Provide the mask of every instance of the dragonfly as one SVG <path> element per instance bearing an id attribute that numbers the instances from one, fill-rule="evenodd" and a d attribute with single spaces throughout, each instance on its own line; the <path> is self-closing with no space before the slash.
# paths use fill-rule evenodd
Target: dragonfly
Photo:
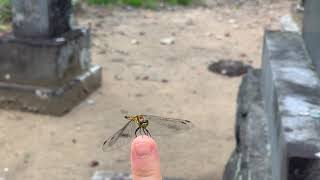
<path id="1" fill-rule="evenodd" d="M 114 150 L 119 148 L 123 145 L 129 142 L 133 138 L 139 135 L 143 135 L 151 137 L 154 135 L 157 136 L 167 136 L 176 134 L 192 128 L 193 126 L 192 122 L 188 120 L 176 119 L 150 115 L 133 115 L 123 117 L 129 121 L 120 129 L 110 137 L 103 142 L 102 150 L 106 152 Z"/>

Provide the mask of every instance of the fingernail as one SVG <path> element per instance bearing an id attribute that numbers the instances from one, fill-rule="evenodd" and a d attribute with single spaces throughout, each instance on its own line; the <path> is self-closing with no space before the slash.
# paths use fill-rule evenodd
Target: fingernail
<path id="1" fill-rule="evenodd" d="M 150 143 L 140 142 L 136 143 L 135 144 L 135 152 L 138 157 L 141 157 L 150 156 L 152 152 L 152 145 L 151 147 Z"/>

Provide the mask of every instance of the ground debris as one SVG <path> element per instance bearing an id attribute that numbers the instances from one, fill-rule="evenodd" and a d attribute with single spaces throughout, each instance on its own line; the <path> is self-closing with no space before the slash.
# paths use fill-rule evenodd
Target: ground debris
<path id="1" fill-rule="evenodd" d="M 208 70 L 209 68 L 209 71 L 220 74 L 225 76 L 232 77 L 240 76 L 246 73 L 247 73 L 248 70 L 252 68 L 250 65 L 244 64 L 244 63 L 240 61 L 230 60 L 220 60 L 217 62 L 215 62 L 209 65 Z"/>

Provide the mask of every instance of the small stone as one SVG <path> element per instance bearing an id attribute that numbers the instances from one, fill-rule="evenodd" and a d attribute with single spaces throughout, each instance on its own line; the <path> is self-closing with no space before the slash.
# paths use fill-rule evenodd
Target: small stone
<path id="1" fill-rule="evenodd" d="M 194 25 L 194 23 L 192 19 L 187 19 L 185 23 L 185 24 L 189 26 Z"/>
<path id="2" fill-rule="evenodd" d="M 133 11 L 135 9 L 131 6 L 127 6 L 126 9 L 128 11 Z"/>
<path id="3" fill-rule="evenodd" d="M 36 96 L 40 97 L 42 99 L 48 99 L 49 97 L 49 92 L 45 90 L 38 89 L 36 90 L 35 91 Z"/>
<path id="4" fill-rule="evenodd" d="M 235 24 L 231 26 L 235 29 L 239 29 L 240 26 L 237 24 Z"/>
<path id="5" fill-rule="evenodd" d="M 234 19 L 230 19 L 227 21 L 231 24 L 233 24 L 237 21 Z"/>
<path id="6" fill-rule="evenodd" d="M 227 33 L 224 34 L 225 37 L 231 37 L 231 34 L 227 32 Z"/>
<path id="7" fill-rule="evenodd" d="M 144 36 L 146 33 L 141 31 L 142 32 L 139 32 L 140 37 L 141 36 Z"/>
<path id="8" fill-rule="evenodd" d="M 149 80 L 149 76 L 145 76 L 141 79 L 144 80 Z"/>
<path id="9" fill-rule="evenodd" d="M 120 35 L 125 36 L 126 35 L 125 32 L 121 31 L 116 32 Z"/>
<path id="10" fill-rule="evenodd" d="M 114 79 L 119 81 L 123 80 L 121 76 L 119 75 L 114 75 Z"/>
<path id="11" fill-rule="evenodd" d="M 6 80 L 10 80 L 11 79 L 11 75 L 9 74 L 5 74 L 5 78 Z"/>
<path id="12" fill-rule="evenodd" d="M 112 57 L 111 62 L 118 63 L 122 63 L 126 61 L 122 58 L 113 58 Z"/>
<path id="13" fill-rule="evenodd" d="M 301 33 L 300 32 L 300 29 L 298 25 L 293 19 L 291 15 L 286 15 L 282 17 L 281 16 L 280 22 L 282 31 L 297 32 Z"/>
<path id="14" fill-rule="evenodd" d="M 8 172 L 9 170 L 9 168 L 4 168 L 4 172 Z"/>
<path id="15" fill-rule="evenodd" d="M 87 104 L 90 105 L 94 105 L 95 103 L 95 101 L 91 99 L 89 99 L 88 101 L 87 99 Z"/>
<path id="16" fill-rule="evenodd" d="M 61 37 L 57 38 L 54 40 L 57 42 L 64 42 L 65 40 L 65 38 Z"/>
<path id="17" fill-rule="evenodd" d="M 209 71 L 223 75 L 230 77 L 233 77 L 240 76 L 247 73 L 249 69 L 252 69 L 252 67 L 239 61 L 231 60 L 223 60 L 223 59 L 213 63 L 208 67 Z"/>
<path id="18" fill-rule="evenodd" d="M 160 82 L 165 83 L 167 83 L 170 82 L 166 79 L 164 79 Z"/>
<path id="19" fill-rule="evenodd" d="M 143 97 L 143 94 L 139 93 L 134 96 L 138 97 Z"/>
<path id="20" fill-rule="evenodd" d="M 218 40 L 223 40 L 223 36 L 219 35 L 217 35 L 214 37 Z"/>
<path id="21" fill-rule="evenodd" d="M 100 54 L 106 54 L 106 50 L 101 50 L 97 53 Z"/>
<path id="22" fill-rule="evenodd" d="M 94 168 L 95 167 L 99 166 L 99 162 L 95 160 L 94 160 L 90 162 L 90 167 Z"/>
<path id="23" fill-rule="evenodd" d="M 72 139 L 72 143 L 75 144 L 77 143 L 77 140 L 76 139 Z"/>
<path id="24" fill-rule="evenodd" d="M 175 43 L 175 38 L 171 37 L 169 38 L 168 38 L 161 39 L 160 43 L 163 45 L 171 45 Z"/>
<path id="25" fill-rule="evenodd" d="M 320 152 L 319 152 L 314 155 L 319 158 L 320 158 Z"/>
<path id="26" fill-rule="evenodd" d="M 213 33 L 209 32 L 208 31 L 205 35 L 208 37 L 212 37 L 213 35 Z"/>
<path id="27" fill-rule="evenodd" d="M 133 39 L 132 41 L 131 39 L 131 44 L 137 45 L 141 43 L 137 40 L 135 39 Z"/>
<path id="28" fill-rule="evenodd" d="M 246 58 L 247 56 L 247 54 L 243 53 L 241 53 L 240 56 L 242 58 Z"/>
<path id="29" fill-rule="evenodd" d="M 120 112 L 122 114 L 128 114 L 128 111 L 123 109 L 121 109 Z"/>

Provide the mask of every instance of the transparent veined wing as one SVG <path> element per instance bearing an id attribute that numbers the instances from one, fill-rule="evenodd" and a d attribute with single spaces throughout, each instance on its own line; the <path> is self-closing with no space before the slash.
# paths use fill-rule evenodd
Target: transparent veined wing
<path id="1" fill-rule="evenodd" d="M 124 127 L 119 130 L 114 134 L 106 140 L 104 142 L 102 148 L 102 150 L 106 152 L 115 150 L 121 148 L 121 146 L 128 144 L 129 144 L 133 137 L 135 137 L 134 132 L 137 127 L 136 123 L 132 121 L 130 121 L 126 123 Z"/>
<path id="2" fill-rule="evenodd" d="M 190 129 L 194 126 L 191 121 L 187 120 L 178 119 L 161 117 L 159 116 L 147 115 L 143 115 L 144 119 L 149 121 L 147 128 L 153 137 L 154 136 L 166 136 L 173 135 L 179 133 L 184 132 Z"/>

